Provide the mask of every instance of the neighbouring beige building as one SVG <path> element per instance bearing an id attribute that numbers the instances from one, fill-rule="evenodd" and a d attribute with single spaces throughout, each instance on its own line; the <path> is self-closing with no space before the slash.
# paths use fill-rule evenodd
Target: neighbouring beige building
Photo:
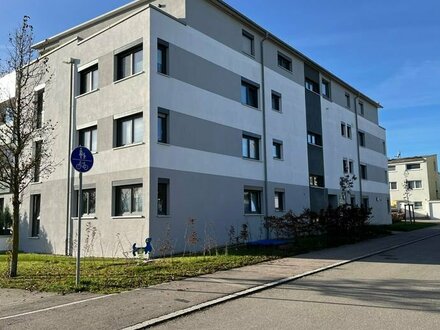
<path id="1" fill-rule="evenodd" d="M 416 217 L 436 217 L 432 206 L 433 202 L 440 199 L 439 190 L 439 176 L 437 164 L 437 155 L 430 155 L 426 156 L 418 156 L 392 159 L 388 161 L 388 167 L 391 203 L 393 208 L 403 209 L 406 202 L 404 196 L 405 190 L 404 186 L 407 179 L 411 189 L 409 197 L 410 204 L 413 205 Z"/>

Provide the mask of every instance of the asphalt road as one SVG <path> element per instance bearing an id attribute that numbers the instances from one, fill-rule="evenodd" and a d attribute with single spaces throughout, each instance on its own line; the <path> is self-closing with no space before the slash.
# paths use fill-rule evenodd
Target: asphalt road
<path id="1" fill-rule="evenodd" d="M 322 329 L 440 329 L 440 235 L 421 242 L 403 247 L 311 276 L 265 291 L 216 306 L 212 308 L 164 323 L 153 329 Z"/>

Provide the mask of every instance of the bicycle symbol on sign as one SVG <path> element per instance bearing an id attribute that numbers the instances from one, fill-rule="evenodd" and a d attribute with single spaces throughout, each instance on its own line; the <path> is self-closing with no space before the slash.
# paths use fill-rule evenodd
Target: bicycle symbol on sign
<path id="1" fill-rule="evenodd" d="M 73 151 L 72 154 L 71 160 L 74 167 L 75 169 L 80 172 L 86 172 L 92 168 L 93 164 L 93 156 L 90 152 L 86 147 L 79 147 Z"/>

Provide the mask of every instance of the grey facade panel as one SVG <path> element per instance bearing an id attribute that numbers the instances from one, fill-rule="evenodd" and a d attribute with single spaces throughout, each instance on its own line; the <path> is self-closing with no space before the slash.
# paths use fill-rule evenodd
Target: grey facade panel
<path id="1" fill-rule="evenodd" d="M 97 151 L 100 152 L 113 149 L 114 144 L 114 135 L 115 137 L 114 121 L 113 117 L 106 117 L 98 120 L 97 129 Z"/>
<path id="2" fill-rule="evenodd" d="M 305 93 L 306 107 L 307 129 L 309 131 L 322 135 L 322 127 L 321 104 L 321 100 L 319 95 L 306 89 Z"/>
<path id="3" fill-rule="evenodd" d="M 320 78 L 319 72 L 307 65 L 305 65 L 304 68 L 304 74 L 305 78 L 307 78 L 315 82 L 320 86 L 319 78 Z"/>
<path id="4" fill-rule="evenodd" d="M 367 102 L 363 102 L 364 106 L 364 118 L 376 124 L 379 124 L 378 111 L 378 109 L 373 106 L 369 103 Z"/>
<path id="5" fill-rule="evenodd" d="M 324 161 L 323 152 L 322 148 L 317 146 L 311 145 L 309 143 L 308 148 L 309 173 L 311 174 L 324 176 Z"/>
<path id="6" fill-rule="evenodd" d="M 241 76 L 238 75 L 200 57 L 194 54 L 180 48 L 171 44 L 169 46 L 169 72 L 170 76 L 176 79 L 187 83 L 197 87 L 236 101 L 240 103 Z"/>
<path id="7" fill-rule="evenodd" d="M 169 143 L 177 146 L 232 156 L 241 157 L 242 155 L 241 147 L 242 131 L 237 129 L 183 114 L 175 111 L 169 111 Z"/>
<path id="8" fill-rule="evenodd" d="M 347 108 L 346 100 L 345 94 L 348 93 L 350 96 L 350 108 L 348 108 L 350 111 L 354 112 L 354 108 L 353 95 L 341 86 L 335 82 L 331 80 L 331 96 L 332 102 L 333 102 L 343 107 Z"/>
<path id="9" fill-rule="evenodd" d="M 268 68 L 283 76 L 288 79 L 293 81 L 302 86 L 304 85 L 304 65 L 302 61 L 293 56 L 289 53 L 285 53 L 292 61 L 292 70 L 291 72 L 283 68 L 278 65 L 278 54 L 280 50 L 277 46 L 272 43 L 268 41 L 264 41 L 264 65 Z"/>
<path id="10" fill-rule="evenodd" d="M 328 198 L 327 189 L 310 187 L 310 209 L 315 212 L 319 212 L 322 209 L 326 209 L 328 206 Z"/>
<path id="11" fill-rule="evenodd" d="M 365 132 L 363 132 L 365 135 L 365 148 L 370 149 L 379 153 L 384 154 L 385 154 L 384 143 L 385 141 L 369 133 Z"/>
<path id="12" fill-rule="evenodd" d="M 367 168 L 367 180 L 382 183 L 387 183 L 388 179 L 388 175 L 387 168 L 383 168 L 375 166 L 370 164 L 366 164 Z"/>
<path id="13" fill-rule="evenodd" d="M 109 53 L 102 56 L 98 59 L 98 63 L 99 79 L 98 88 L 102 88 L 104 87 L 112 84 L 114 80 L 114 76 L 115 76 L 113 71 L 115 68 L 115 62 L 114 55 L 113 53 Z M 109 70 L 109 68 L 113 68 L 113 70 Z"/>
<path id="14" fill-rule="evenodd" d="M 262 39 L 254 30 L 247 25 L 242 24 L 231 16 L 227 15 L 223 11 L 216 7 L 205 1 L 195 1 L 191 0 L 186 2 L 187 12 L 186 23 L 195 29 L 222 43 L 226 46 L 242 53 L 242 29 L 253 35 L 254 39 L 255 59 L 260 62 L 260 43 Z"/>
<path id="15" fill-rule="evenodd" d="M 170 237 L 175 238 L 176 249 L 180 251 L 184 248 L 184 234 L 189 227 L 188 220 L 195 219 L 193 226 L 201 238 L 206 228 L 212 229 L 217 243 L 222 244 L 227 243 L 228 237 L 227 233 L 232 225 L 237 233 L 241 228 L 242 224 L 247 224 L 253 240 L 265 238 L 264 215 L 244 215 L 244 189 L 249 186 L 261 192 L 261 212 L 264 213 L 264 181 L 241 179 L 200 173 L 179 171 L 159 168 L 150 168 L 150 194 L 151 198 L 150 205 L 150 235 L 157 242 L 163 241 L 167 235 L 168 227 L 171 233 Z M 274 203 L 274 189 L 285 189 L 285 204 L 286 212 L 290 209 L 298 213 L 309 206 L 308 187 L 268 182 L 268 202 L 269 214 L 275 214 Z M 157 187 L 159 178 L 169 179 L 169 216 L 157 216 Z"/>

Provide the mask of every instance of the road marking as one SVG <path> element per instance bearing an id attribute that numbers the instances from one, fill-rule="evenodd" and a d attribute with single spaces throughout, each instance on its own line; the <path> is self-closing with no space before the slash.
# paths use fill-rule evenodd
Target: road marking
<path id="1" fill-rule="evenodd" d="M 254 287 L 234 293 L 212 300 L 202 303 L 180 310 L 155 318 L 121 329 L 124 330 L 136 330 L 143 329 L 169 321 L 173 319 L 211 307 L 229 301 L 240 298 L 265 290 L 296 280 L 331 269 L 357 261 L 385 252 L 416 243 L 433 237 L 440 236 L 440 233 L 436 233 L 431 235 L 403 243 L 394 245 L 374 252 L 357 257 L 352 259 L 339 262 L 297 275 L 292 276 L 275 281 L 270 282 Z"/>
<path id="2" fill-rule="evenodd" d="M 22 313 L 4 317 L 0 317 L 0 321 L 30 315 L 47 311 L 59 309 L 65 307 L 71 306 L 83 303 L 102 299 L 116 295 L 117 294 L 111 294 L 109 295 L 95 297 L 82 300 L 55 306 L 45 308 L 37 310 Z"/>
<path id="3" fill-rule="evenodd" d="M 242 297 L 280 285 L 292 281 L 343 265 L 363 259 L 401 247 L 416 243 L 436 236 L 440 236 L 440 233 L 438 233 L 396 245 L 348 260 L 343 261 L 307 272 L 278 280 L 244 290 L 190 307 L 161 316 L 123 329 L 124 330 L 134 330 L 141 329 L 162 323 L 187 314 L 194 312 L 228 301 Z M 118 294 L 110 294 L 108 295 L 100 296 L 63 304 L 36 310 L 8 316 L 0 317 L 0 321 L 1 321 L 44 312 L 58 309 L 107 298 L 118 295 Z M 122 294 L 142 289 L 134 289 L 136 290 L 126 291 L 119 294 Z"/>

